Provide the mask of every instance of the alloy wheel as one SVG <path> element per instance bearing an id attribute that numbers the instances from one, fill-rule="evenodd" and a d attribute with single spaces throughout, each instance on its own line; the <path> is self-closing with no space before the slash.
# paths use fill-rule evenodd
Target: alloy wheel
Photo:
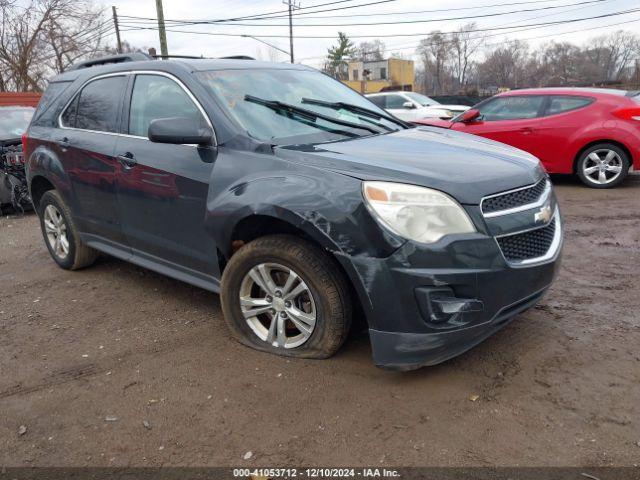
<path id="1" fill-rule="evenodd" d="M 305 343 L 311 336 L 315 328 L 317 315 L 316 304 L 312 293 L 308 286 L 296 272 L 290 268 L 276 263 L 262 263 L 253 267 L 245 276 L 241 284 L 239 298 L 241 310 L 247 324 L 259 339 L 275 347 L 288 349 L 297 347 Z"/>
<path id="2" fill-rule="evenodd" d="M 57 208 L 54 205 L 50 204 L 45 208 L 44 215 L 44 225 L 47 241 L 54 255 L 63 261 L 69 254 L 69 242 L 67 232 L 67 226 L 63 216 Z"/>
<path id="3" fill-rule="evenodd" d="M 592 152 L 587 156 L 583 163 L 583 172 L 585 177 L 593 183 L 601 185 L 609 184 L 619 177 L 623 169 L 623 161 L 619 154 L 613 150 L 607 149 L 599 149 Z"/>

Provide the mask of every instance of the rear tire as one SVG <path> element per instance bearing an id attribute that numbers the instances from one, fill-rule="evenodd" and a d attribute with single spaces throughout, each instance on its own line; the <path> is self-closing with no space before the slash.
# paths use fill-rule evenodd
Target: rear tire
<path id="1" fill-rule="evenodd" d="M 75 270 L 87 267 L 94 263 L 100 253 L 85 245 L 80 238 L 69 209 L 56 190 L 50 190 L 44 193 L 39 203 L 39 213 L 41 228 L 47 249 L 54 260 L 62 269 Z"/>
<path id="2" fill-rule="evenodd" d="M 311 243 L 291 235 L 273 235 L 259 238 L 243 246 L 231 258 L 223 273 L 221 287 L 221 300 L 224 316 L 230 330 L 238 341 L 255 349 L 286 356 L 306 358 L 327 358 L 333 355 L 345 341 L 350 328 L 352 311 L 349 287 L 341 271 L 331 256 Z"/>
<path id="3" fill-rule="evenodd" d="M 615 144 L 607 143 L 599 143 L 588 148 L 581 154 L 577 162 L 576 167 L 577 174 L 581 181 L 587 186 L 591 188 L 602 189 L 612 188 L 617 186 L 625 180 L 631 163 L 628 154 L 622 149 Z"/>

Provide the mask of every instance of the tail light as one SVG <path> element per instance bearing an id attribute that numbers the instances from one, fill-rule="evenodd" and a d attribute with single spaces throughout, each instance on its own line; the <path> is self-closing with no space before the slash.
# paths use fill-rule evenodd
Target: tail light
<path id="1" fill-rule="evenodd" d="M 628 108 L 624 108 L 613 112 L 613 115 L 621 119 L 626 120 L 631 120 L 640 121 L 640 107 L 630 107 Z"/>
<path id="2" fill-rule="evenodd" d="M 28 143 L 28 139 L 27 132 L 24 132 L 21 137 L 22 146 L 22 150 L 24 157 L 24 158 L 28 158 L 27 147 Z"/>

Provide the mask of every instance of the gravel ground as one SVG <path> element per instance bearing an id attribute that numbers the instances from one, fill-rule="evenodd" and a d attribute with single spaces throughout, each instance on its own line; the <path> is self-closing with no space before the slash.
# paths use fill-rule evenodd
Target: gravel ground
<path id="1" fill-rule="evenodd" d="M 566 242 L 561 276 L 541 303 L 475 349 L 445 364 L 408 373 L 385 372 L 372 365 L 367 337 L 353 337 L 335 357 L 325 361 L 289 360 L 250 350 L 229 338 L 216 295 L 111 258 L 102 258 L 96 266 L 79 272 L 62 271 L 48 258 L 35 215 L 0 218 L 0 465 L 11 466 L 259 466 L 343 465 L 410 466 L 437 465 L 583 466 L 630 465 L 640 463 L 640 328 L 639 235 L 640 176 L 634 176 L 620 188 L 606 192 L 587 189 L 571 180 L 555 179 L 566 225 Z"/>

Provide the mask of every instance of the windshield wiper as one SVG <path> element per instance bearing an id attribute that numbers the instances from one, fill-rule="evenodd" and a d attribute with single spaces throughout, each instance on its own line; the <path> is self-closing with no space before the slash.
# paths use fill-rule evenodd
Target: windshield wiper
<path id="1" fill-rule="evenodd" d="M 406 128 L 408 127 L 407 123 L 390 115 L 383 114 L 367 108 L 344 102 L 330 102 L 322 100 L 306 98 L 302 98 L 302 103 L 311 104 L 336 109 L 343 109 L 366 117 L 378 119 L 384 119 L 391 122 Z"/>
<path id="2" fill-rule="evenodd" d="M 377 134 L 382 133 L 378 129 L 339 119 L 318 113 L 313 111 L 275 100 L 267 100 L 249 95 L 245 95 L 244 100 L 250 102 L 262 105 L 275 111 L 283 112 L 297 115 L 308 121 L 315 122 L 320 119 L 339 125 L 369 131 L 370 133 Z M 346 135 L 353 136 L 352 132 L 339 130 L 337 131 Z M 323 128 L 318 125 L 314 125 L 319 128 Z M 295 119 L 295 117 L 291 116 L 289 118 Z"/>

